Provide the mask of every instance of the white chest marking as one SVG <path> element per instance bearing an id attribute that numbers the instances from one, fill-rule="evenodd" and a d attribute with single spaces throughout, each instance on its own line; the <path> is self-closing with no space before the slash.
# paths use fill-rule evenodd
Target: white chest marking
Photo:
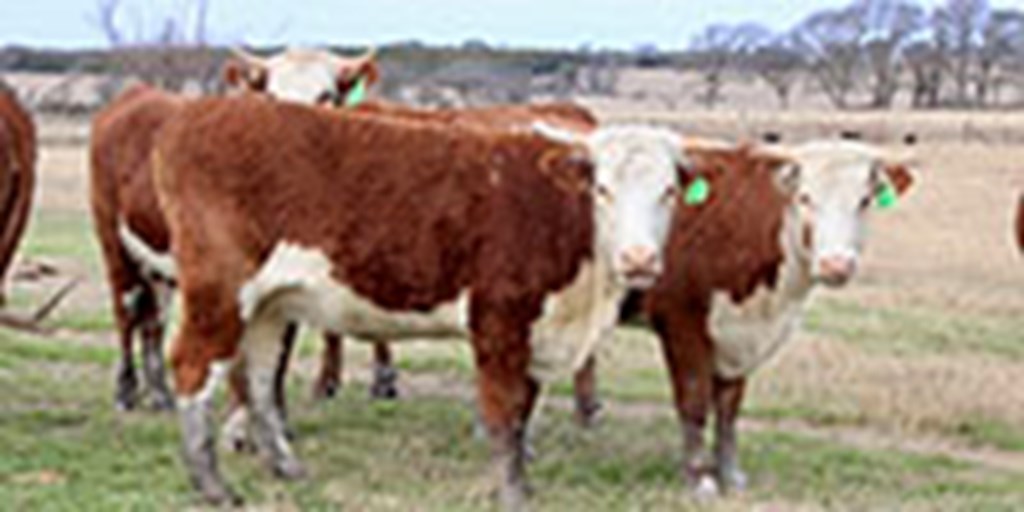
<path id="1" fill-rule="evenodd" d="M 584 264 L 573 282 L 566 288 L 546 298 L 542 315 L 533 326 L 531 340 L 532 356 L 530 372 L 533 377 L 543 382 L 568 374 L 580 368 L 599 343 L 610 336 L 618 320 L 620 304 L 626 292 L 625 287 L 615 281 L 609 269 L 598 260 Z"/>
<path id="2" fill-rule="evenodd" d="M 780 234 L 780 242 L 784 250 L 785 259 L 780 269 L 776 286 L 772 289 L 762 286 L 740 304 L 734 303 L 726 292 L 714 292 L 707 325 L 714 342 L 716 374 L 726 378 L 735 378 L 748 375 L 779 350 L 791 337 L 800 324 L 811 286 L 807 265 L 796 254 L 799 233 L 789 231 L 799 225 L 788 215 Z"/>

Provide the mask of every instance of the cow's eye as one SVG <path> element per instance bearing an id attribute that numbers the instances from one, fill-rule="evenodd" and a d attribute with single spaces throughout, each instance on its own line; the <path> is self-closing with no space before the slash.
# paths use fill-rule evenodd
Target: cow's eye
<path id="1" fill-rule="evenodd" d="M 873 198 L 872 196 L 868 196 L 861 199 L 858 205 L 859 210 L 862 211 L 867 210 L 871 206 Z"/>
<path id="2" fill-rule="evenodd" d="M 329 105 L 334 104 L 334 100 L 335 96 L 331 92 L 325 91 L 320 94 L 317 98 L 316 103 L 319 105 Z"/>
<path id="3" fill-rule="evenodd" d="M 603 201 L 610 202 L 613 200 L 613 196 L 610 190 L 607 186 L 601 184 L 597 184 L 595 190 L 595 192 L 598 198 Z"/>
<path id="4" fill-rule="evenodd" d="M 660 199 L 663 204 L 674 204 L 679 194 L 677 186 L 670 186 L 665 189 Z"/>
<path id="5" fill-rule="evenodd" d="M 809 208 L 813 206 L 813 201 L 809 194 L 805 193 L 801 193 L 798 197 L 798 203 L 802 206 Z"/>

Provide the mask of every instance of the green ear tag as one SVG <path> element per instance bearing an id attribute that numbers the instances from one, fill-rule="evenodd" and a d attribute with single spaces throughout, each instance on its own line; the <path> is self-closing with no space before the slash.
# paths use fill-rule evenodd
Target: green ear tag
<path id="1" fill-rule="evenodd" d="M 898 196 L 894 186 L 890 183 L 887 182 L 882 185 L 882 187 L 876 194 L 876 203 L 879 209 L 885 210 L 893 207 L 897 204 Z"/>
<path id="2" fill-rule="evenodd" d="M 367 93 L 367 82 L 366 77 L 361 77 L 347 94 L 344 103 L 346 107 L 355 107 L 365 101 Z"/>
<path id="3" fill-rule="evenodd" d="M 684 199 L 684 204 L 691 206 L 699 205 L 705 203 L 708 199 L 710 195 L 710 185 L 706 179 L 702 177 L 699 177 L 690 183 L 685 192 Z"/>

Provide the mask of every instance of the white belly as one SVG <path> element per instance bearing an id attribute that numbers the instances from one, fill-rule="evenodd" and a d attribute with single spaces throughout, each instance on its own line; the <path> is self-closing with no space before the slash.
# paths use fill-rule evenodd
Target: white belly
<path id="1" fill-rule="evenodd" d="M 256 276 L 241 289 L 239 297 L 243 319 L 247 320 L 264 308 L 273 308 L 275 314 L 291 319 L 304 321 L 323 329 L 363 339 L 397 341 L 413 338 L 441 338 L 466 336 L 468 332 L 468 294 L 464 293 L 455 300 L 424 312 L 399 312 L 387 310 L 360 296 L 348 286 L 331 277 L 331 263 L 321 251 L 285 243 L 278 246 Z"/>
<path id="2" fill-rule="evenodd" d="M 304 321 L 326 330 L 370 340 L 398 341 L 406 339 L 469 337 L 468 293 L 464 292 L 455 300 L 423 313 L 388 311 L 361 297 L 350 287 L 332 278 L 330 262 L 321 251 L 283 243 L 278 245 L 260 270 L 238 293 L 242 318 L 247 321 L 266 312 L 290 319 Z M 576 279 L 566 288 L 547 297 L 541 316 L 531 328 L 531 375 L 539 380 L 547 380 L 570 373 L 579 368 L 601 340 L 610 334 L 617 322 L 619 303 L 626 290 L 615 283 L 603 267 L 590 263 L 584 265 Z"/>

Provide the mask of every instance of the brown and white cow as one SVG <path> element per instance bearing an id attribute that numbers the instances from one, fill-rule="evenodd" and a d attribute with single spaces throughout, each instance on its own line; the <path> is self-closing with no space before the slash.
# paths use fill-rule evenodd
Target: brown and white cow
<path id="1" fill-rule="evenodd" d="M 220 376 L 237 356 L 244 359 L 248 373 L 256 445 L 276 475 L 297 478 L 304 473 L 283 432 L 283 422 L 273 403 L 271 387 L 283 329 L 289 321 L 304 320 L 333 331 L 368 339 L 437 336 L 469 336 L 478 370 L 478 395 L 504 503 L 515 509 L 525 501 L 524 430 L 544 379 L 579 367 L 605 332 L 615 326 L 619 304 L 627 289 L 652 285 L 662 267 L 662 253 L 685 159 L 673 133 L 645 127 L 600 128 L 585 137 L 545 127 L 542 131 L 578 142 L 570 145 L 528 132 L 500 131 L 367 113 L 310 109 L 248 97 L 197 101 L 169 123 L 158 144 L 156 179 L 171 229 L 183 303 L 183 319 L 172 354 L 186 465 L 194 484 L 210 502 L 236 499 L 218 471 L 208 405 Z"/>
<path id="2" fill-rule="evenodd" d="M 539 122 L 576 133 L 588 133 L 597 128 L 598 120 L 588 109 L 569 103 L 557 103 L 526 105 L 505 105 L 476 108 L 427 110 L 387 102 L 370 102 L 357 107 L 358 112 L 374 113 L 401 119 L 420 120 L 486 130 L 524 130 Z M 229 380 L 232 396 L 230 413 L 221 433 L 226 445 L 237 451 L 246 451 L 252 447 L 249 424 L 249 414 L 245 405 L 249 402 L 243 366 L 239 365 L 231 374 Z M 386 339 L 373 338 L 368 340 L 373 344 L 373 372 L 370 393 L 372 397 L 386 399 L 397 397 L 397 370 L 394 365 L 392 350 Z M 574 377 L 574 385 L 577 421 L 584 426 L 591 426 L 600 407 L 596 387 L 596 357 L 590 356 Z M 340 335 L 324 336 L 325 346 L 321 356 L 321 372 L 314 389 L 314 395 L 320 396 L 340 385 L 343 353 Z M 275 396 L 282 415 L 286 417 L 284 386 L 295 337 L 293 327 L 285 338 L 274 379 Z"/>
<path id="3" fill-rule="evenodd" d="M 174 266 L 168 254 L 170 239 L 153 187 L 150 168 L 150 155 L 154 138 L 163 125 L 188 103 L 185 97 L 145 85 L 137 85 L 124 92 L 94 117 L 90 144 L 91 184 L 90 196 L 95 230 L 100 242 L 115 314 L 122 355 L 117 376 L 115 402 L 120 409 L 131 409 L 137 405 L 138 397 L 133 348 L 134 333 L 138 330 L 142 338 L 144 375 L 154 408 L 169 408 L 174 404 L 163 375 L 162 343 L 166 312 L 173 286 Z M 312 104 L 325 97 L 344 96 L 353 80 L 353 71 L 372 69 L 365 57 L 345 59 L 313 50 L 290 50 L 258 65 L 252 61 L 228 63 L 225 73 L 227 81 L 244 68 L 262 81 L 253 85 L 253 91 L 287 95 L 290 99 Z M 284 87 L 256 89 L 267 85 L 301 83 L 303 89 L 288 89 Z M 336 375 L 327 374 L 318 379 L 325 387 L 337 382 Z M 345 67 L 346 62 L 357 68 Z"/>
<path id="4" fill-rule="evenodd" d="M 556 103 L 519 106 L 498 106 L 481 108 L 428 110 L 415 109 L 400 105 L 380 102 L 370 102 L 357 107 L 364 112 L 373 112 L 415 119 L 420 118 L 468 125 L 486 129 L 521 129 L 539 121 L 565 129 L 580 132 L 589 132 L 596 128 L 598 121 L 590 111 L 577 105 L 566 103 Z M 372 382 L 370 386 L 370 395 L 375 398 L 390 399 L 398 396 L 397 381 L 398 372 L 393 363 L 392 351 L 385 340 L 374 340 Z M 600 407 L 596 391 L 595 361 L 592 357 L 574 379 L 574 388 L 576 392 L 576 420 L 585 426 L 591 425 Z M 343 352 L 338 337 L 328 337 L 321 361 L 321 377 L 341 375 Z M 244 413 L 229 420 L 229 432 L 224 433 L 236 447 L 244 445 Z M 286 345 L 276 380 L 279 385 L 283 384 L 292 345 Z M 236 378 L 232 380 L 236 395 L 242 394 Z M 318 384 L 313 390 L 327 389 L 323 384 Z M 234 402 L 240 404 L 245 401 L 239 398 Z M 283 391 L 278 390 L 279 396 L 283 396 Z"/>
<path id="5" fill-rule="evenodd" d="M 696 171 L 710 179 L 714 192 L 708 202 L 696 209 L 679 209 L 667 249 L 665 273 L 646 296 L 646 312 L 661 341 L 683 430 L 683 471 L 686 482 L 701 494 L 716 494 L 720 488 L 742 488 L 746 483 L 737 458 L 736 424 L 747 378 L 793 336 L 815 284 L 839 288 L 855 275 L 871 208 L 878 193 L 903 194 L 913 182 L 907 167 L 879 150 L 855 141 L 828 141 L 798 146 L 782 158 L 755 149 L 690 151 Z M 714 458 L 710 458 L 704 448 L 704 429 L 711 413 L 716 416 Z"/>
<path id="6" fill-rule="evenodd" d="M 35 126 L 28 112 L 18 101 L 13 90 L 0 83 L 0 305 L 6 300 L 5 290 L 6 276 L 28 221 L 32 203 L 35 182 L 36 144 Z"/>

